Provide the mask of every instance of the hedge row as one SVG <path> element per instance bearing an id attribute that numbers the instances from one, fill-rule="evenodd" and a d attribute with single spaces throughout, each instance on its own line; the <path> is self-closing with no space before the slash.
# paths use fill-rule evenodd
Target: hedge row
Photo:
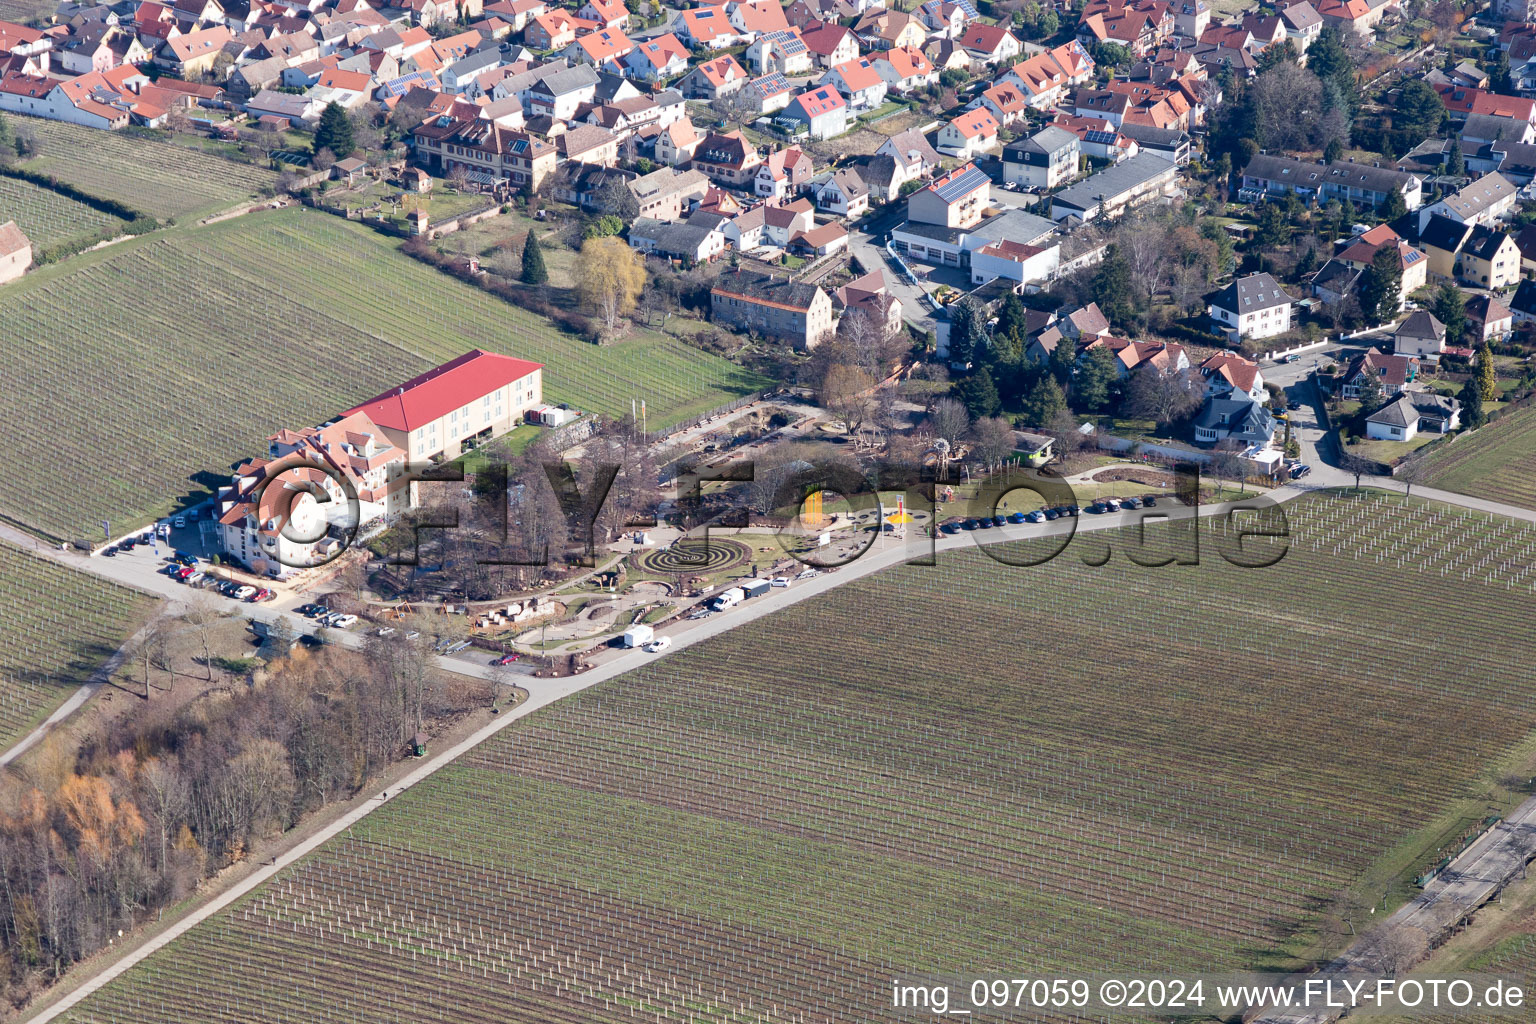
<path id="1" fill-rule="evenodd" d="M 96 245 L 123 235 L 137 236 L 157 230 L 160 224 L 152 218 L 143 215 L 122 225 L 108 225 L 91 234 L 44 248 L 33 250 L 34 262 L 40 266 L 62 260 L 91 248 Z"/>
<path id="2" fill-rule="evenodd" d="M 145 219 L 154 220 L 148 214 L 120 202 L 95 196 L 55 177 L 12 166 L 0 166 L 0 175 L 12 177 L 55 192 L 99 211 L 119 218 L 130 223 Z"/>

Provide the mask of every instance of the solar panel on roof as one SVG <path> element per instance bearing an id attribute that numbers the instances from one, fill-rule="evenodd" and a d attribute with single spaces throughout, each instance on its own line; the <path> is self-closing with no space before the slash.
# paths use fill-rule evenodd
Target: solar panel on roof
<path id="1" fill-rule="evenodd" d="M 938 197 L 947 202 L 951 202 L 975 190 L 990 181 L 987 175 L 972 165 L 962 173 L 948 181 L 935 185 L 933 190 Z"/>

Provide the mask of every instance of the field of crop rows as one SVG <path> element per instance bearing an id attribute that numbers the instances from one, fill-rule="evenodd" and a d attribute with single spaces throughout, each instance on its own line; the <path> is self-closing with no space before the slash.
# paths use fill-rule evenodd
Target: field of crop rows
<path id="1" fill-rule="evenodd" d="M 122 223 L 119 219 L 52 191 L 15 178 L 0 177 L 0 224 L 13 219 L 31 241 L 35 250 L 91 234 L 109 225 Z"/>
<path id="2" fill-rule="evenodd" d="M 0 691 L 0 751 L 9 747 L 66 698 L 75 686 L 85 681 L 141 623 L 154 601 L 130 590 L 47 561 L 0 542 Z"/>
<path id="3" fill-rule="evenodd" d="M 69 1017 L 78 1024 L 156 1024 L 217 1017 L 228 1007 L 246 1022 L 508 1021 L 867 1021 L 904 1019 L 885 1003 L 891 979 L 931 971 L 1173 970 L 1292 965 L 1288 951 L 1335 896 L 1436 820 L 1506 794 L 1489 783 L 1528 735 L 1536 678 L 1523 666 L 1536 599 L 1503 563 L 1536 542 L 1532 529 L 1395 498 L 1318 496 L 1288 507 L 1292 541 L 1282 562 L 1265 570 L 1236 568 L 1215 557 L 1213 537 L 1199 566 L 1140 569 L 1120 555 L 1095 568 L 1075 549 L 1038 568 L 1011 568 L 973 551 L 877 575 L 730 632 L 539 712 L 394 801 L 269 886 L 98 993 Z M 1361 539 L 1372 528 L 1397 534 L 1397 548 Z"/>
<path id="4" fill-rule="evenodd" d="M 631 396 L 648 400 L 653 427 L 710 409 L 753 385 L 734 364 L 671 341 L 597 348 L 558 332 L 547 321 L 503 303 L 409 258 L 368 230 L 327 215 L 293 210 L 254 215 L 122 246 L 17 283 L 0 294 L 0 317 L 20 340 L 8 369 L 29 384 L 13 396 L 13 418 L 47 439 L 47 466 L 29 465 L 36 448 L 17 444 L 0 453 L 0 515 L 53 537 L 100 536 L 100 520 L 111 520 L 115 532 L 169 511 L 177 500 L 222 482 L 231 464 L 258 451 L 274 429 L 315 424 L 437 363 L 479 346 L 546 362 L 546 398 L 611 415 L 629 410 Z M 63 467 L 79 478 L 59 480 Z"/>
<path id="5" fill-rule="evenodd" d="M 57 177 L 95 196 L 115 200 L 159 218 L 207 215 L 260 196 L 276 177 L 270 170 L 229 160 L 169 143 L 16 114 L 11 123 L 30 131 L 40 144 L 38 153 L 21 165 L 27 169 Z"/>
<path id="6" fill-rule="evenodd" d="M 1536 508 L 1536 405 L 1511 412 L 1473 434 L 1462 437 L 1453 444 L 1440 446 L 1428 456 L 1430 473 L 1427 483 L 1438 488 L 1528 508 Z"/>

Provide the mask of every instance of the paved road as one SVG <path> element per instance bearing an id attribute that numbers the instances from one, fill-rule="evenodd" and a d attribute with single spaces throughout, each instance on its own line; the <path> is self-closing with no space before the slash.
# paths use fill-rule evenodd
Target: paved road
<path id="1" fill-rule="evenodd" d="M 1536 797 L 1526 802 L 1460 856 L 1413 900 L 1397 910 L 1379 929 L 1359 939 L 1347 952 L 1315 975 L 1320 978 L 1361 980 L 1391 977 L 1398 972 L 1394 969 L 1399 950 L 1424 948 L 1425 941 L 1435 939 L 1499 893 L 1522 868 L 1536 858 Z M 1340 1018 L 1339 1011 L 1270 1010 L 1257 1018 L 1250 1024 L 1327 1024 Z"/>
<path id="2" fill-rule="evenodd" d="M 673 635 L 672 647 L 660 654 L 626 650 L 581 675 L 561 678 L 529 678 L 519 682 L 529 691 L 529 699 L 452 747 L 428 757 L 391 792 L 408 789 L 437 772 L 512 723 L 563 698 L 648 663 L 858 579 L 926 555 L 933 550 L 927 537 L 900 543 L 888 541 L 851 564 L 785 588 L 777 588 L 730 611 L 714 614 Z M 347 814 L 133 950 L 56 1002 L 22 1018 L 33 1024 L 42 1024 L 58 1017 L 104 985 L 349 828 L 384 804 L 376 799 Z M 1026 524 L 939 538 L 935 549 L 942 553 L 1029 537 L 1116 528 L 1137 523 L 1143 512 L 1124 512 L 1037 524 Z M 462 663 L 449 666 L 451 671 L 491 678 L 491 666 Z M 95 571 L 103 560 L 71 556 L 55 551 L 63 562 Z M 290 614 L 274 609 L 243 604 L 240 609 L 266 617 Z M 1225 513 L 1227 505 L 1206 505 L 1199 508 L 1201 518 Z M 1299 488 L 1274 493 L 1278 500 L 1290 500 L 1306 492 Z M 150 582 L 176 589 L 181 585 L 152 574 Z M 123 576 L 120 558 L 107 560 L 117 577 Z"/>
<path id="3" fill-rule="evenodd" d="M 883 540 L 856 562 L 785 588 L 777 588 L 730 611 L 673 627 L 671 649 L 661 654 L 621 651 L 582 675 L 560 678 L 528 678 L 521 681 L 530 698 L 456 745 L 430 757 L 402 780 L 399 788 L 411 788 L 517 720 L 567 696 L 842 585 L 911 560 L 974 546 L 980 547 L 1023 538 L 1112 529 L 1135 524 L 1149 513 L 1131 511 L 939 537 L 936 543 L 920 535 L 904 542 Z M 53 1020 L 108 982 L 370 814 L 383 803 L 375 800 L 349 813 L 134 950 L 54 1004 L 26 1018 L 35 1024 Z M 54 549 L 43 553 L 65 563 L 176 599 L 186 588 L 153 571 L 151 555 L 138 554 L 111 559 L 87 558 Z M 1477 858 L 1470 870 L 1458 861 L 1456 874 L 1445 878 L 1446 887 L 1464 881 L 1469 899 L 1481 881 L 1498 876 L 1509 857 L 1480 845 L 1471 851 Z M 1510 816 L 1511 825 L 1498 836 L 1521 836 L 1536 843 L 1536 801 L 1535 797 Z M 241 603 L 238 611 L 259 619 L 289 618 L 296 631 L 311 624 L 283 609 Z M 493 679 L 491 666 L 441 657 L 438 664 L 446 670 Z M 1314 488 L 1294 485 L 1269 493 L 1278 504 L 1293 500 Z M 1231 504 L 1201 506 L 1197 513 L 1204 519 L 1227 512 Z M 341 633 L 338 638 L 351 645 L 361 644 L 361 635 Z M 1536 514 L 1513 510 L 1535 520 Z"/>

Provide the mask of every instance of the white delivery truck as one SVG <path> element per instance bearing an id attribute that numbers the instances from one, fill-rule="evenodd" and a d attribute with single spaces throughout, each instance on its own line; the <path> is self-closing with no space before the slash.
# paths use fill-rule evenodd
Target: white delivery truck
<path id="1" fill-rule="evenodd" d="M 738 587 L 732 587 L 720 593 L 713 601 L 713 607 L 718 611 L 723 611 L 735 606 L 745 599 L 745 593 Z"/>
<path id="2" fill-rule="evenodd" d="M 637 648 L 651 642 L 654 638 L 654 630 L 652 626 L 643 624 L 637 624 L 626 629 L 622 637 L 624 648 Z"/>

